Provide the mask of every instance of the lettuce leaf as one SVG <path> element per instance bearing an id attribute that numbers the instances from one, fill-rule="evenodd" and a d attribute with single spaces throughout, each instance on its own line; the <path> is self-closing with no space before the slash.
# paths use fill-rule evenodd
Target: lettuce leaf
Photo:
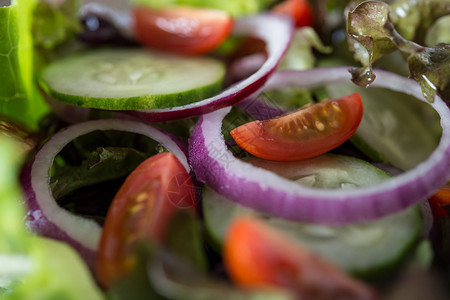
<path id="1" fill-rule="evenodd" d="M 381 57 L 394 51 L 399 51 L 408 65 L 410 76 L 420 84 L 424 96 L 428 101 L 432 102 L 436 94 L 438 94 L 445 99 L 450 95 L 450 44 L 439 44 L 433 47 L 428 47 L 420 45 L 403 37 L 396 29 L 392 21 L 391 14 L 391 9 L 389 5 L 380 1 L 368 1 L 360 4 L 352 11 L 348 13 L 347 28 L 350 47 L 355 53 L 355 58 L 363 64 L 363 67 L 352 70 L 352 80 L 357 84 L 361 86 L 367 86 L 375 80 L 375 75 L 372 69 L 373 62 Z M 448 14 L 450 10 L 442 12 L 426 15 L 430 18 L 434 18 L 443 14 Z M 446 8 L 449 5 L 445 5 L 440 8 Z M 413 36 L 418 35 L 415 30 Z"/>
<path id="2" fill-rule="evenodd" d="M 25 152 L 21 148 L 21 143 L 5 135 L 0 134 L 0 223 L 0 255 L 3 253 L 12 253 L 23 252 L 24 249 L 23 244 L 25 233 L 25 228 L 23 222 L 24 209 L 22 204 L 23 200 L 23 196 L 18 183 L 19 169 L 21 163 Z M 0 271 L 1 274 L 1 266 Z"/>
<path id="3" fill-rule="evenodd" d="M 81 1 L 77 0 L 51 1 L 46 1 L 38 0 L 32 15 L 32 20 L 31 33 L 33 38 L 35 55 L 34 64 L 36 74 L 51 61 L 59 57 L 78 50 L 82 48 L 82 44 L 75 38 L 83 29 L 78 15 Z"/>
<path id="4" fill-rule="evenodd" d="M 35 47 L 47 49 L 51 50 L 69 40 L 74 38 L 77 33 L 81 31 L 82 27 L 77 17 L 79 6 L 79 1 L 70 0 L 60 2 L 52 1 L 38 1 L 33 13 L 32 29 L 32 33 L 34 40 Z"/>
<path id="5" fill-rule="evenodd" d="M 302 70 L 312 68 L 316 65 L 316 58 L 314 54 L 313 49 L 314 49 L 323 54 L 331 54 L 332 48 L 323 44 L 315 30 L 311 27 L 302 27 L 297 29 L 294 33 L 293 39 L 285 55 L 279 65 L 278 69 L 289 69 Z"/>
<path id="6" fill-rule="evenodd" d="M 397 0 L 391 4 L 391 16 L 392 22 L 395 26 L 397 31 L 405 38 L 419 44 L 424 45 L 429 28 L 440 18 L 449 14 L 450 12 L 450 2 L 447 0 L 417 0 L 413 1 L 409 0 Z"/>
<path id="7" fill-rule="evenodd" d="M 0 251 L 0 298 L 5 300 L 26 299 L 62 299 L 72 300 L 85 299 L 99 300 L 105 297 L 93 280 L 87 267 L 75 251 L 66 244 L 32 235 L 25 227 L 24 221 L 25 211 L 22 192 L 18 181 L 19 171 L 24 157 L 20 153 L 25 154 L 21 149 L 20 143 L 9 137 L 0 134 Z"/>
<path id="8" fill-rule="evenodd" d="M 29 253 L 28 256 L 22 256 L 22 259 L 29 259 L 30 266 L 25 275 L 13 284 L 9 289 L 4 296 L 4 300 L 20 300 L 24 299 L 37 300 L 59 299 L 62 300 L 77 300 L 81 299 L 100 300 L 105 299 L 104 295 L 96 285 L 89 272 L 86 266 L 76 252 L 66 244 L 54 240 L 33 236 L 28 238 L 30 243 Z"/>
<path id="9" fill-rule="evenodd" d="M 6 115 L 10 116 L 25 123 L 35 129 L 39 120 L 44 114 L 48 112 L 48 108 L 39 94 L 34 84 L 33 65 L 33 45 L 31 35 L 31 15 L 36 1 L 28 0 L 13 1 L 9 5 L 0 7 L 0 100 L 0 113 Z"/>
<path id="10" fill-rule="evenodd" d="M 75 166 L 65 165 L 55 170 L 55 173 L 52 177 L 51 186 L 54 197 L 57 199 L 69 194 L 77 189 L 98 183 L 127 176 L 132 171 L 143 161 L 148 157 L 146 154 L 131 148 L 111 147 L 100 147 L 93 151 L 90 155 L 80 166 Z"/>
<path id="11" fill-rule="evenodd" d="M 448 16 L 442 17 L 435 22 L 430 28 L 427 33 L 425 40 L 425 44 L 429 46 L 433 46 L 438 44 L 441 43 L 450 43 L 450 15 L 446 15 Z"/>

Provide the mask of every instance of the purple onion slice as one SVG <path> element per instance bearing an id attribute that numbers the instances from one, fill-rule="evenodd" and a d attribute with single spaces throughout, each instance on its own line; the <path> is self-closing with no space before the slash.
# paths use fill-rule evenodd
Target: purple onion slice
<path id="1" fill-rule="evenodd" d="M 376 80 L 372 86 L 386 88 L 412 95 L 431 106 L 439 114 L 442 134 L 438 145 L 428 158 L 410 170 L 379 184 L 354 189 L 332 190 L 322 190 L 301 186 L 294 182 L 235 158 L 227 148 L 221 130 L 222 120 L 229 113 L 230 108 L 221 109 L 203 116 L 199 119 L 189 143 L 189 154 L 190 162 L 198 178 L 207 184 L 215 191 L 231 200 L 272 215 L 287 219 L 332 225 L 373 220 L 399 211 L 413 204 L 419 203 L 446 183 L 450 177 L 450 111 L 445 103 L 437 96 L 434 103 L 429 103 L 423 98 L 420 87 L 415 81 L 389 72 L 378 70 Z M 271 76 L 264 89 L 287 87 L 311 88 L 332 83 L 351 83 L 351 76 L 346 67 L 320 68 L 303 71 L 282 71 Z"/>
<path id="2" fill-rule="evenodd" d="M 22 181 L 28 206 L 27 226 L 37 233 L 48 237 L 65 241 L 77 249 L 90 266 L 94 264 L 96 252 L 101 233 L 101 226 L 95 222 L 73 214 L 59 206 L 53 196 L 49 185 L 50 181 L 50 172 L 55 156 L 71 141 L 78 137 L 97 130 L 115 130 L 141 134 L 159 142 L 169 151 L 175 154 L 189 173 L 190 168 L 188 164 L 185 150 L 176 138 L 156 128 L 137 121 L 118 119 L 106 119 L 85 122 L 70 126 L 54 135 L 36 154 L 33 163 L 23 171 Z"/>
<path id="3" fill-rule="evenodd" d="M 138 116 L 143 119 L 155 122 L 171 120 L 195 116 L 210 112 L 220 108 L 236 104 L 259 89 L 266 81 L 269 75 L 273 73 L 288 47 L 291 41 L 294 28 L 290 20 L 286 18 L 279 16 L 267 14 L 256 15 L 236 20 L 233 34 L 239 36 L 250 36 L 259 38 L 266 42 L 266 48 L 268 56 L 263 65 L 254 73 L 245 79 L 225 89 L 215 96 L 193 103 L 170 108 L 134 111 L 130 113 Z"/>

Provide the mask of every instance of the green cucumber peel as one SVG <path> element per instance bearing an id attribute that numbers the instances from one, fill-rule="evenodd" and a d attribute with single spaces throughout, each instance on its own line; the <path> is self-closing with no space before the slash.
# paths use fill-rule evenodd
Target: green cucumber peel
<path id="1" fill-rule="evenodd" d="M 221 90 L 225 72 L 225 67 L 222 62 L 215 59 L 203 57 L 189 57 L 167 54 L 140 48 L 117 48 L 111 49 L 100 49 L 81 51 L 54 61 L 42 70 L 39 77 L 41 86 L 45 92 L 60 101 L 77 106 L 109 110 L 139 110 L 174 107 L 202 100 L 215 94 Z"/>
<path id="2" fill-rule="evenodd" d="M 237 17 L 239 16 L 255 14 L 267 8 L 276 1 L 272 0 L 204 0 L 133 0 L 130 2 L 134 5 L 141 5 L 150 7 L 155 9 L 159 9 L 164 7 L 177 6 L 190 6 L 194 7 L 216 9 L 223 10 L 227 12 L 231 15 Z"/>

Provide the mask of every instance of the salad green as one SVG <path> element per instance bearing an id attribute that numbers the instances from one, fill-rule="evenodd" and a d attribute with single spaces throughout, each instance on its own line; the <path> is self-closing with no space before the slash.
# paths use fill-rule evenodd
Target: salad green
<path id="1" fill-rule="evenodd" d="M 223 257 L 224 237 L 233 216 L 255 214 L 294 236 L 298 243 L 324 253 L 350 276 L 354 276 L 377 289 L 384 298 L 391 299 L 416 284 L 402 282 L 403 274 L 420 273 L 435 282 L 434 289 L 440 291 L 442 300 L 450 293 L 445 288 L 450 277 L 450 263 L 448 259 L 450 218 L 433 215 L 425 198 L 420 209 L 415 206 L 373 223 L 344 225 L 342 229 L 356 234 L 350 237 L 338 234 L 330 241 L 324 226 L 275 219 L 230 202 L 227 197 L 206 187 L 203 181 L 190 156 L 188 167 L 197 201 L 194 213 L 178 212 L 168 220 L 162 241 L 142 240 L 130 249 L 137 257 L 136 267 L 107 289 L 96 280 L 96 264 L 83 259 L 83 244 L 74 247 L 63 234 L 58 241 L 31 233 L 26 221 L 43 216 L 27 215 L 27 205 L 35 205 L 36 192 L 23 184 L 23 178 L 29 176 L 35 153 L 57 132 L 63 132 L 75 120 L 114 118 L 119 122 L 129 119 L 147 123 L 152 120 L 135 113 L 137 109 L 168 110 L 182 108 L 176 120 L 153 123 L 188 156 L 187 144 L 192 148 L 193 128 L 199 117 L 183 118 L 183 111 L 200 100 L 215 95 L 222 88 L 241 89 L 235 78 L 247 77 L 267 59 L 266 45 L 244 37 L 230 37 L 206 58 L 186 55 L 159 54 L 152 60 L 148 55 L 154 49 L 145 49 L 134 39 L 125 50 L 114 45 L 87 44 L 80 37 L 83 31 L 94 29 L 94 34 L 102 35 L 106 17 L 117 18 L 102 1 L 99 7 L 106 12 L 88 11 L 79 19 L 78 13 L 85 1 L 0 0 L 0 188 L 0 299 L 231 299 L 289 300 L 297 298 L 281 286 L 274 286 L 251 289 L 244 288 L 231 278 Z M 444 134 L 444 122 L 431 104 L 437 96 L 448 104 L 450 99 L 450 0 L 397 0 L 393 1 L 305 1 L 314 8 L 316 26 L 296 28 L 290 45 L 277 65 L 276 72 L 299 72 L 327 65 L 350 65 L 352 80 L 360 86 L 348 84 L 325 84 L 305 89 L 290 87 L 265 91 L 257 97 L 246 95 L 259 106 L 253 112 L 245 101 L 236 105 L 222 123 L 222 135 L 230 151 L 242 161 L 252 161 L 254 157 L 237 146 L 230 134 L 231 129 L 263 116 L 267 118 L 330 98 L 337 98 L 358 91 L 363 99 L 364 117 L 355 135 L 331 154 L 300 163 L 294 162 L 270 171 L 275 174 L 288 172 L 296 165 L 300 175 L 295 178 L 302 184 L 311 186 L 323 177 L 343 188 L 356 187 L 343 179 L 351 178 L 362 185 L 376 184 L 374 180 L 389 181 L 390 176 L 371 164 L 378 166 L 394 176 L 420 167 L 439 145 Z M 93 219 L 102 227 L 111 201 L 128 175 L 145 159 L 158 153 L 169 151 L 156 141 L 139 134 L 111 131 L 88 133 L 72 141 L 52 159 L 52 167 L 44 188 L 51 192 L 59 207 L 86 219 Z M 141 5 L 157 8 L 180 5 L 225 10 L 237 20 L 250 15 L 271 15 L 271 9 L 282 1 L 273 0 L 229 1 L 197 0 L 131 0 L 131 8 Z M 376 81 L 377 68 L 409 70 L 409 76 L 418 82 L 424 96 L 430 103 L 423 103 L 406 94 L 378 88 L 364 89 Z M 156 59 L 162 66 L 159 74 L 150 74 L 141 87 L 131 80 L 145 64 L 154 65 Z M 168 195 L 179 197 L 180 182 L 175 177 L 163 191 Z M 147 89 L 153 85 L 163 90 L 154 100 L 147 94 L 132 94 L 138 89 Z M 343 164 L 332 163 L 323 171 L 316 171 L 327 157 L 342 157 Z M 100 75 L 106 80 L 115 79 L 107 85 L 96 84 L 91 75 L 103 67 L 107 65 Z M 19 124 L 30 127 L 35 139 L 32 144 L 25 144 L 24 134 Z M 222 152 L 209 154 L 224 165 L 233 164 Z M 140 206 L 124 208 L 133 219 L 141 217 Z M 371 236 L 373 248 L 358 248 L 347 251 L 351 246 L 368 240 Z M 249 180 L 232 187 L 240 192 L 253 189 Z M 110 26 L 128 26 L 133 22 L 110 22 Z M 219 70 L 207 71 L 204 62 L 210 62 Z M 152 189 L 131 193 L 137 199 Z M 193 82 L 195 87 L 187 91 L 178 89 Z M 269 273 L 285 275 L 276 271 L 289 269 L 284 265 Z M 426 182 L 418 180 L 419 188 L 427 189 Z M 69 70 L 78 72 L 75 77 L 68 78 Z M 51 216 L 44 216 L 43 221 L 51 223 Z M 256 81 L 249 84 L 261 87 L 263 83 Z M 255 59 L 247 70 L 247 59 Z M 117 70 L 107 66 L 118 63 Z M 168 81 L 157 82 L 160 75 Z M 266 84 L 274 84 L 269 75 Z M 450 173 L 441 171 L 450 181 Z M 134 237 L 126 236 L 121 239 L 128 241 Z M 315 122 L 317 129 L 325 124 Z M 336 201 L 341 201 L 337 188 Z M 429 196 L 437 191 L 428 189 Z"/>
<path id="2" fill-rule="evenodd" d="M 17 1 L 13 0 L 11 5 L 0 6 L 0 71 L 0 83 L 0 113 L 9 115 L 35 128 L 38 122 L 44 114 L 48 112 L 48 108 L 44 103 L 34 83 L 33 70 L 33 42 L 31 34 L 32 12 L 36 1 Z"/>
<path id="3" fill-rule="evenodd" d="M 80 299 L 84 297 L 91 299 L 104 299 L 103 294 L 95 283 L 88 269 L 79 256 L 73 249 L 64 243 L 36 236 L 29 232 L 23 223 L 25 212 L 22 199 L 23 195 L 18 180 L 19 170 L 24 156 L 16 154 L 21 153 L 18 142 L 4 135 L 0 135 L 0 166 L 2 171 L 0 178 L 0 299 Z M 45 289 L 40 288 L 45 285 Z"/>
<path id="4" fill-rule="evenodd" d="M 450 87 L 450 48 L 449 44 L 443 44 L 427 47 L 414 42 L 423 42 L 425 31 L 422 25 L 426 28 L 437 19 L 450 13 L 450 5 L 448 1 L 419 1 L 414 5 L 405 5 L 405 1 L 399 3 L 391 8 L 388 4 L 380 1 L 370 1 L 359 4 L 348 16 L 348 24 L 349 42 L 355 53 L 357 58 L 365 66 L 352 72 L 354 82 L 362 86 L 367 86 L 376 79 L 372 69 L 373 62 L 383 56 L 396 50 L 400 51 L 409 67 L 410 76 L 420 84 L 424 95 L 429 101 L 433 101 L 436 94 L 446 95 Z M 418 12 L 419 16 L 404 18 L 411 15 L 410 11 Z M 411 27 L 411 22 L 418 25 Z M 395 12 L 391 18 L 391 11 Z"/>

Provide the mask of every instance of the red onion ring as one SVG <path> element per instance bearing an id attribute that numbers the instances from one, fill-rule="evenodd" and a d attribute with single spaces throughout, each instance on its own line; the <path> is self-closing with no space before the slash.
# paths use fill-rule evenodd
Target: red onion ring
<path id="1" fill-rule="evenodd" d="M 228 69 L 227 74 L 227 82 L 235 82 L 249 76 L 255 72 L 263 65 L 267 58 L 265 53 L 256 53 L 240 58 L 239 58 L 232 62 Z"/>
<path id="2" fill-rule="evenodd" d="M 91 267 L 94 265 L 97 248 L 101 233 L 101 227 L 93 221 L 72 214 L 68 211 L 58 206 L 53 196 L 49 185 L 50 181 L 50 170 L 55 157 L 69 142 L 78 137 L 96 130 L 116 130 L 141 134 L 159 142 L 179 159 L 188 172 L 190 171 L 185 150 L 176 138 L 156 128 L 137 121 L 118 119 L 104 119 L 102 120 L 89 121 L 70 126 L 54 135 L 36 154 L 31 165 L 24 170 L 22 177 L 22 184 L 24 188 L 28 208 L 27 219 L 27 226 L 38 234 L 52 238 L 65 241 L 75 248 Z"/>
<path id="3" fill-rule="evenodd" d="M 414 81 L 386 71 L 376 70 L 377 79 L 371 86 L 382 87 L 409 94 L 432 106 L 441 117 L 442 135 L 438 146 L 427 159 L 412 169 L 377 185 L 357 189 L 333 190 L 322 190 L 301 186 L 264 169 L 258 168 L 235 158 L 227 148 L 221 132 L 222 121 L 231 108 L 225 108 L 200 117 L 189 142 L 189 152 L 190 162 L 198 178 L 210 186 L 217 192 L 236 202 L 272 215 L 292 220 L 311 222 L 333 225 L 373 220 L 399 211 L 411 205 L 418 203 L 429 196 L 447 182 L 450 177 L 450 111 L 445 103 L 438 96 L 433 104 L 428 102 L 423 98 L 419 85 Z M 347 68 L 320 68 L 303 71 L 284 71 L 274 74 L 263 89 L 291 86 L 311 88 L 330 83 L 350 83 L 351 76 Z"/>
<path id="4" fill-rule="evenodd" d="M 255 73 L 243 80 L 227 88 L 215 96 L 196 102 L 181 106 L 161 109 L 141 110 L 128 112 L 145 120 L 154 122 L 178 119 L 200 115 L 228 106 L 233 105 L 244 99 L 259 89 L 266 81 L 269 75 L 273 73 L 288 47 L 291 41 L 293 33 L 293 25 L 289 18 L 267 14 L 256 15 L 236 20 L 233 34 L 240 36 L 251 36 L 259 38 L 266 42 L 267 52 L 268 56 L 266 61 Z"/>

